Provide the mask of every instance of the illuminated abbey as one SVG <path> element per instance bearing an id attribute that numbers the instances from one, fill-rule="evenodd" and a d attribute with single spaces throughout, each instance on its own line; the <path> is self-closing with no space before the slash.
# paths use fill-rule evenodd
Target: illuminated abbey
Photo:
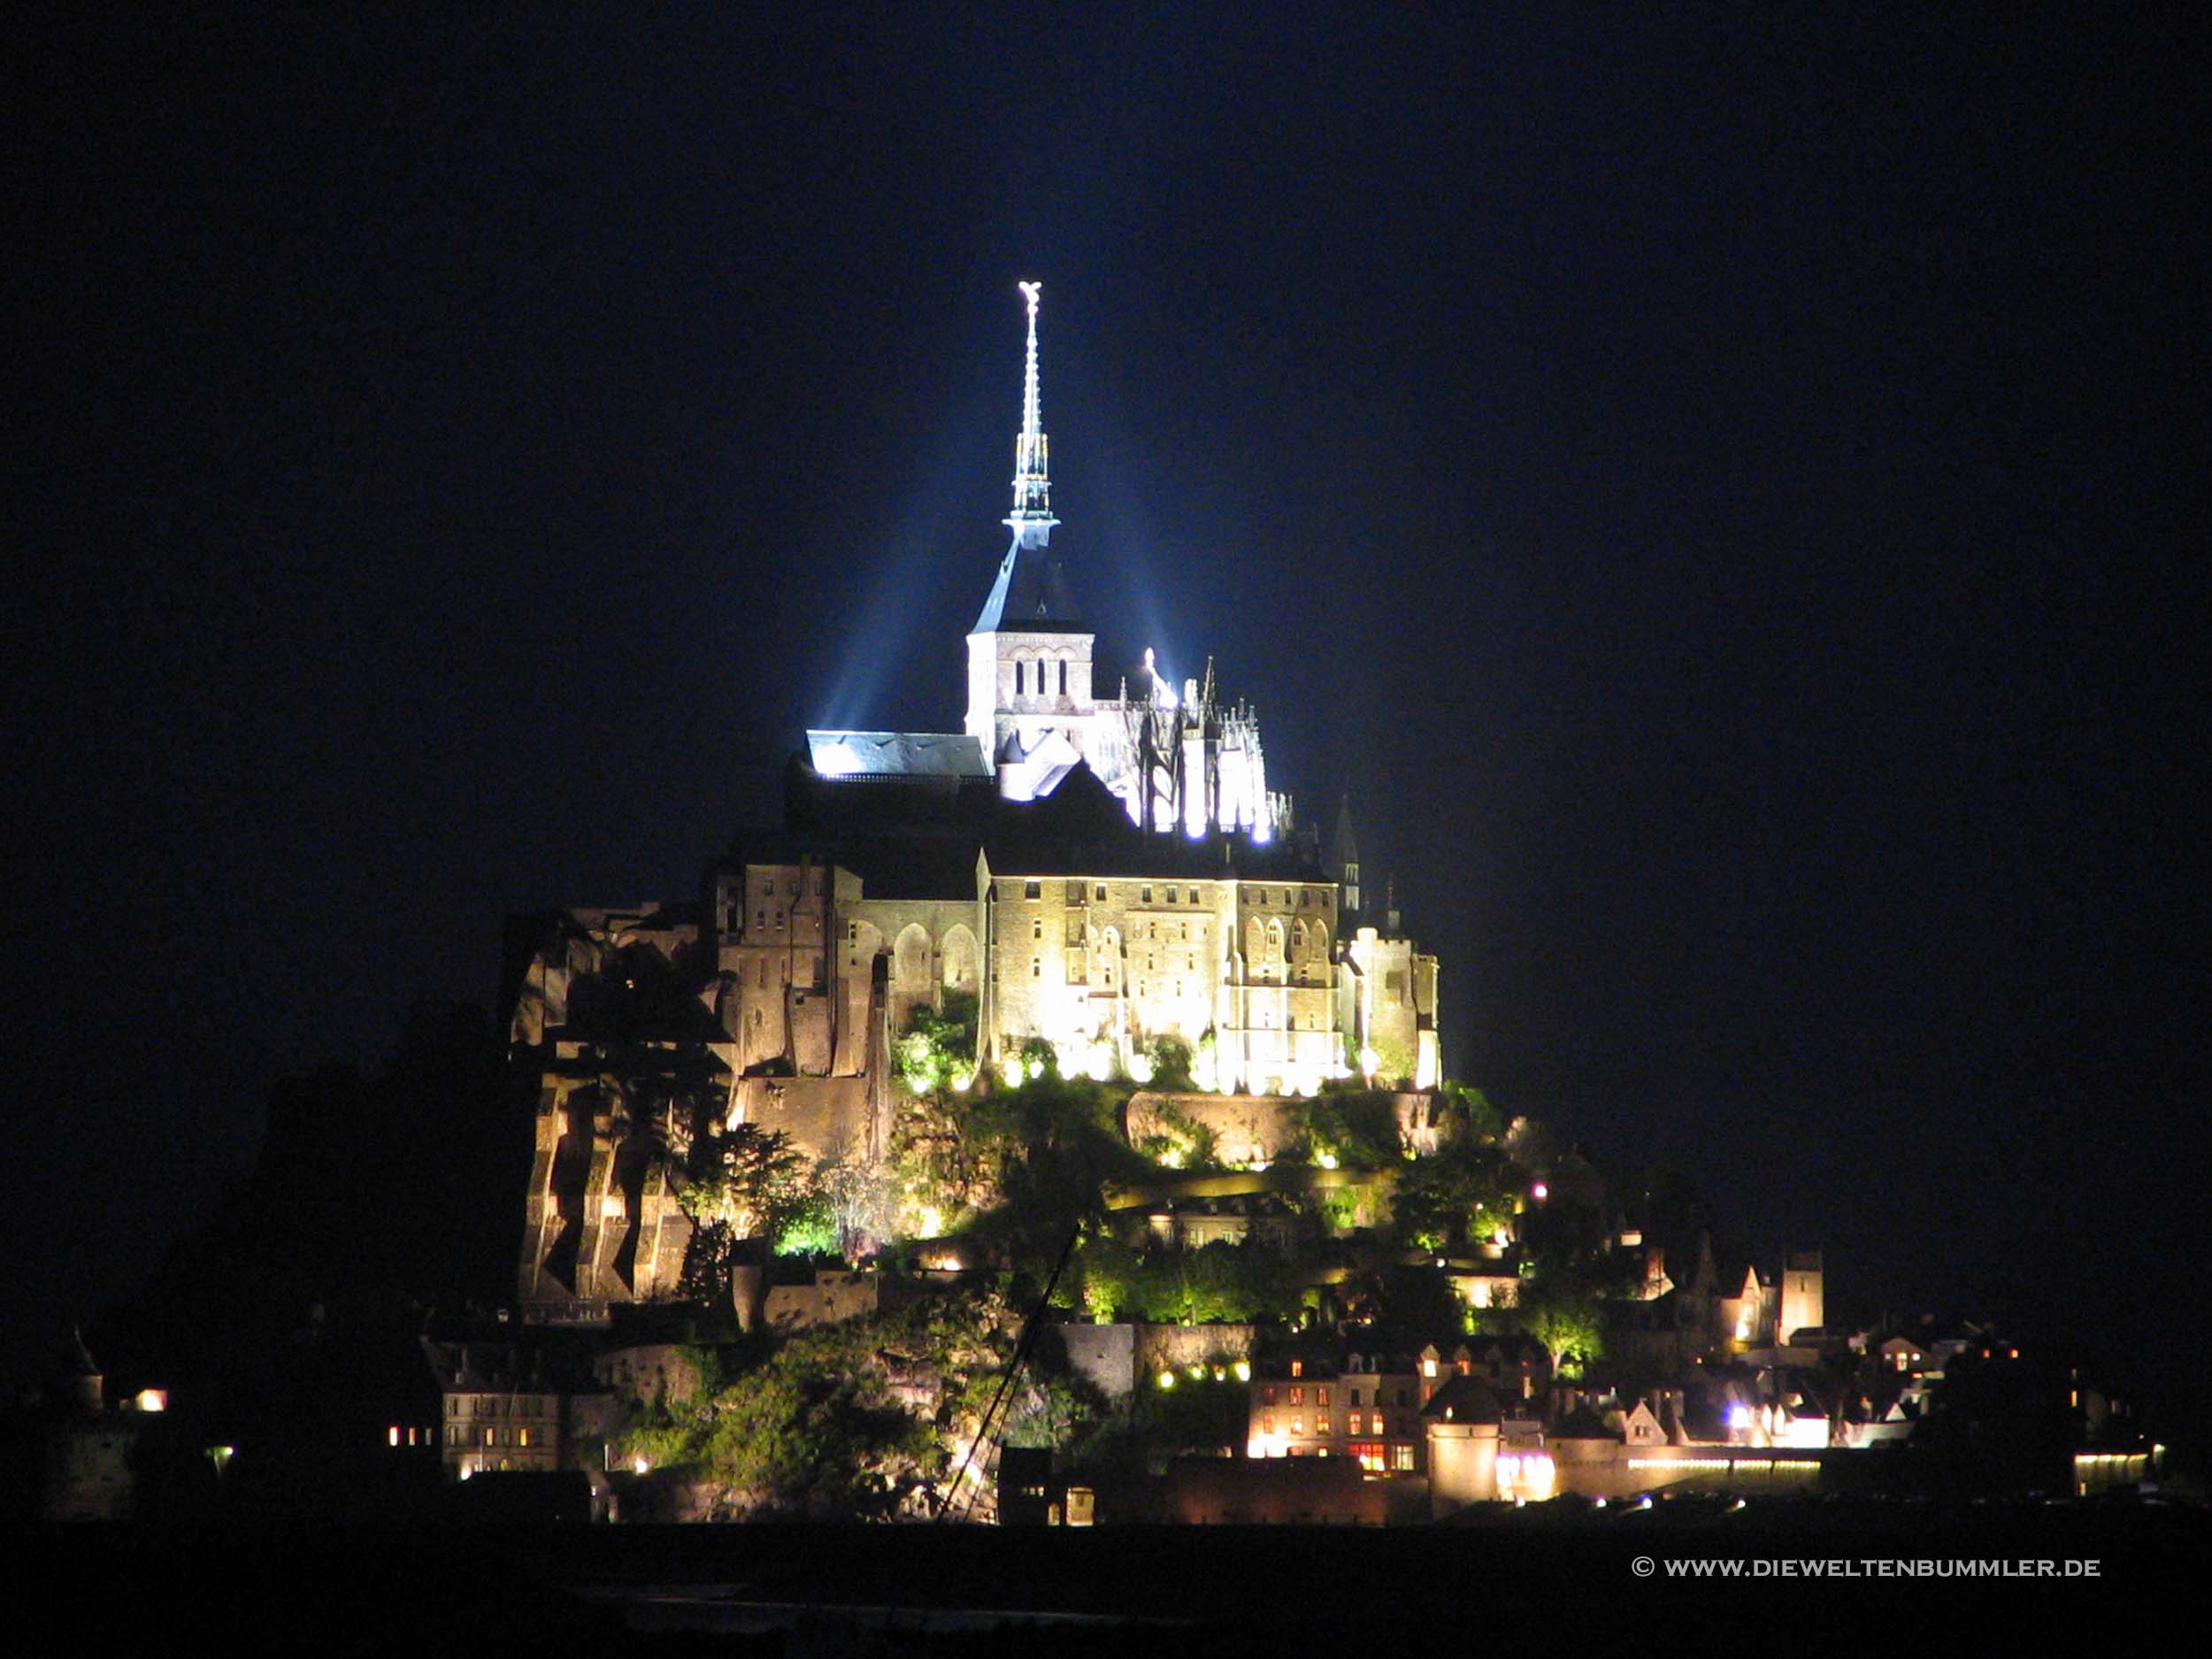
<path id="1" fill-rule="evenodd" d="M 1314 1093 L 1333 1078 L 1429 1088 L 1440 1079 L 1437 968 L 1363 887 L 1347 818 L 1327 840 L 1295 823 L 1288 796 L 1270 790 L 1256 718 L 1217 692 L 1211 670 L 1177 688 L 1144 663 L 1102 686 L 1094 630 L 1057 550 L 1040 395 L 1037 284 L 1032 285 L 1009 543 L 967 641 L 964 725 L 957 732 L 810 731 L 788 768 L 783 826 L 740 836 L 691 903 L 552 913 L 518 949 L 514 1042 L 542 1078 L 520 1294 L 534 1318 L 594 1318 L 611 1302 L 672 1294 L 689 1229 L 655 1159 L 649 1125 L 632 1121 L 608 1088 L 580 995 L 619 966 L 624 981 L 672 974 L 687 993 L 659 1039 L 670 1054 L 695 1053 L 727 1090 L 727 1119 L 782 1129 L 806 1150 L 865 1163 L 887 1156 L 898 1091 L 895 1047 L 918 1009 L 975 1013 L 977 1076 L 1010 1073 L 1047 1047 L 1063 1071 L 1146 1081 L 1162 1038 L 1188 1045 L 1193 1083 L 1222 1105 Z"/>

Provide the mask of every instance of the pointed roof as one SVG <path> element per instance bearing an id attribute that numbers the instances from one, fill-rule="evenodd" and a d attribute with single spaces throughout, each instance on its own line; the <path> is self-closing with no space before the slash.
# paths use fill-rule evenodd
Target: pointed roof
<path id="1" fill-rule="evenodd" d="M 1349 804 L 1349 795 L 1348 790 L 1340 795 L 1339 810 L 1333 833 L 1328 861 L 1332 866 L 1339 867 L 1358 864 L 1359 855 Z"/>
<path id="2" fill-rule="evenodd" d="M 1060 557 L 1041 539 L 1028 543 L 1018 530 L 1001 565 L 995 580 L 970 634 L 979 634 L 1002 631 L 1087 632 L 1072 598 Z"/>

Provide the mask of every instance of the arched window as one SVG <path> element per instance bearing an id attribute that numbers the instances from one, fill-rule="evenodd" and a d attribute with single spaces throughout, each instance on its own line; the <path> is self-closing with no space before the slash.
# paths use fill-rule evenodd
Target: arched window
<path id="1" fill-rule="evenodd" d="M 1017 659 L 1015 665 L 1015 693 L 1017 696 L 1025 695 L 1025 664 Z"/>
<path id="2" fill-rule="evenodd" d="M 1068 663 L 1064 658 L 1060 660 L 1058 666 L 1058 694 L 1063 696 L 1068 695 Z"/>

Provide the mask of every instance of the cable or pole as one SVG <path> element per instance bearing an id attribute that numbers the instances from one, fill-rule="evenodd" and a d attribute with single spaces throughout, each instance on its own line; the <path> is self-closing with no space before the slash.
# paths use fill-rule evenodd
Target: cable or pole
<path id="1" fill-rule="evenodd" d="M 984 1444 L 1004 1399 L 1026 1361 L 1049 1299 L 1079 1237 L 1080 1223 L 1071 1231 L 1037 1302 L 1026 1319 L 997 1388 L 959 1465 L 953 1475 L 947 1491 L 941 1498 L 933 1521 L 943 1520 L 979 1448 Z"/>

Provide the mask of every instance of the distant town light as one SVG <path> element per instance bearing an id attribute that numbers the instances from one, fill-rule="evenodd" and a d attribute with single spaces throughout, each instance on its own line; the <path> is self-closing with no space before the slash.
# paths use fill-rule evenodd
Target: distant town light
<path id="1" fill-rule="evenodd" d="M 1531 1190 L 1532 1198 L 1540 1202 L 1548 1198 L 1548 1185 L 1541 1180 L 1534 1183 Z"/>
<path id="2" fill-rule="evenodd" d="M 167 1403 L 167 1392 L 164 1389 L 150 1387 L 141 1390 L 134 1397 L 135 1409 L 142 1412 L 157 1413 L 165 1411 Z"/>

